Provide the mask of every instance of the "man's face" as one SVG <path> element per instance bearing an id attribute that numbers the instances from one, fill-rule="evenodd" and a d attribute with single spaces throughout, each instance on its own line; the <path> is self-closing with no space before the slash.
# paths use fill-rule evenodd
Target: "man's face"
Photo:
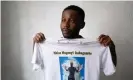
<path id="1" fill-rule="evenodd" d="M 81 19 L 79 15 L 76 11 L 72 10 L 65 10 L 62 14 L 61 25 L 60 25 L 62 33 L 65 38 L 73 38 L 77 36 L 78 34 L 79 36 L 79 32 L 81 28 L 80 26 L 81 20 Z"/>
<path id="2" fill-rule="evenodd" d="M 73 63 L 70 63 L 71 67 L 73 67 Z"/>

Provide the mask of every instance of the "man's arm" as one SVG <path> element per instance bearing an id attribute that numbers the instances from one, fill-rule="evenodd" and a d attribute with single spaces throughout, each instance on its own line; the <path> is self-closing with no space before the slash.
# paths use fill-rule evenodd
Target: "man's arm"
<path id="1" fill-rule="evenodd" d="M 64 67 L 67 72 L 68 70 L 66 66 L 65 65 Z"/>
<path id="2" fill-rule="evenodd" d="M 78 72 L 79 72 L 79 67 L 75 68 L 75 71 Z M 77 68 L 78 68 L 78 69 L 77 70 Z"/>
<path id="3" fill-rule="evenodd" d="M 80 72 L 80 71 L 83 67 L 83 65 L 79 65 L 76 69 L 75 67 L 76 71 L 76 72 Z"/>
<path id="4" fill-rule="evenodd" d="M 116 66 L 117 64 L 117 57 L 116 53 L 115 46 L 113 41 L 111 41 L 111 44 L 109 46 L 111 53 L 112 60 L 114 65 Z"/>

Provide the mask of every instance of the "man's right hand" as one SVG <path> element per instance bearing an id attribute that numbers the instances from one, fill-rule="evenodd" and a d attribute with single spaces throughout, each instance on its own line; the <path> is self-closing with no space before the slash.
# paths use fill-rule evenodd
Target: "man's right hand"
<path id="1" fill-rule="evenodd" d="M 44 41 L 45 39 L 45 38 L 44 34 L 40 32 L 41 33 L 38 33 L 34 36 L 33 41 L 35 43 L 40 43 Z"/>

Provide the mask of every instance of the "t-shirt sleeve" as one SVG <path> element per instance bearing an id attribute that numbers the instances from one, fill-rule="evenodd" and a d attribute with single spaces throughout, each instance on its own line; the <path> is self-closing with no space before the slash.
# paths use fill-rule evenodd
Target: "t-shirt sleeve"
<path id="1" fill-rule="evenodd" d="M 107 76 L 111 75 L 115 73 L 116 69 L 114 65 L 112 60 L 110 51 L 109 47 L 106 47 L 102 55 L 101 60 L 101 68 L 105 75 Z"/>
<path id="2" fill-rule="evenodd" d="M 42 69 L 44 68 L 43 60 L 41 55 L 41 51 L 40 48 L 39 43 L 35 43 L 33 53 L 31 62 L 33 65 L 33 70 L 38 70 L 39 68 Z"/>

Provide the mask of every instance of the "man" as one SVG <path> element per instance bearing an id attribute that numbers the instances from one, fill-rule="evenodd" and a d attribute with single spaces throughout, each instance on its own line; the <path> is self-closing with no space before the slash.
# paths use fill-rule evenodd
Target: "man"
<path id="1" fill-rule="evenodd" d="M 60 27 L 64 38 L 72 39 L 79 38 L 84 38 L 80 35 L 79 34 L 80 30 L 84 28 L 85 24 L 84 20 L 85 16 L 85 14 L 83 10 L 83 9 L 80 8 L 80 7 L 73 5 L 71 5 L 67 7 L 63 10 L 62 15 Z M 116 55 L 115 46 L 113 42 L 109 36 L 107 35 L 102 35 L 104 34 L 100 35 L 98 39 L 101 45 L 108 46 L 109 46 L 111 53 L 113 62 L 116 67 L 117 60 L 116 62 Z M 45 40 L 45 37 L 43 33 L 37 33 L 35 37 L 33 39 L 34 43 L 37 42 L 37 43 L 41 42 Z"/>
<path id="2" fill-rule="evenodd" d="M 70 75 L 69 73 L 68 80 L 75 80 L 75 72 L 79 72 L 80 71 L 79 66 L 77 70 L 76 67 L 73 66 L 73 62 L 71 62 L 70 65 L 71 66 L 67 69 L 65 65 L 65 70 L 68 71 L 69 71 Z"/>

